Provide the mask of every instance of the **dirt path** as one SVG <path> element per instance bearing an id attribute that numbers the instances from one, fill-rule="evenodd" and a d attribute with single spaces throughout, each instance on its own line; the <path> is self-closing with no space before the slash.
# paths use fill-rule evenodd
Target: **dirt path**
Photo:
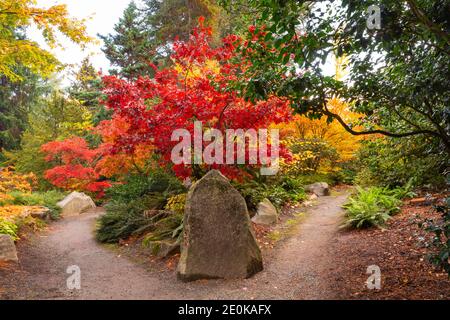
<path id="1" fill-rule="evenodd" d="M 265 255 L 264 271 L 247 280 L 208 280 L 185 283 L 177 281 L 174 272 L 150 265 L 140 265 L 97 243 L 93 237 L 93 230 L 98 212 L 92 212 L 79 217 L 64 219 L 51 225 L 49 230 L 19 244 L 20 269 L 12 271 L 0 271 L 0 299 L 170 299 L 321 299 L 334 298 L 332 283 L 326 280 L 333 271 L 333 256 L 329 248 L 337 231 L 342 214 L 340 207 L 346 199 L 346 195 L 320 197 L 316 205 L 308 210 L 303 222 L 299 224 L 290 238 L 281 241 L 274 250 Z M 70 275 L 66 273 L 67 266 L 78 265 L 81 271 L 81 290 L 67 290 L 66 280 Z"/>

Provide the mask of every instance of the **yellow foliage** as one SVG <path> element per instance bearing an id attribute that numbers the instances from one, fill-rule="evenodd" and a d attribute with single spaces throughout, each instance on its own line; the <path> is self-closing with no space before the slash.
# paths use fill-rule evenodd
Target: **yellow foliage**
<path id="1" fill-rule="evenodd" d="M 169 198 L 165 207 L 166 210 L 170 210 L 176 213 L 182 214 L 184 213 L 186 198 L 186 194 L 184 193 L 182 194 L 174 195 Z"/>
<path id="2" fill-rule="evenodd" d="M 37 219 L 31 216 L 33 212 L 42 211 L 42 206 L 0 205 L 0 230 L 12 236 L 14 240 L 18 240 L 17 232 L 20 227 L 24 225 L 37 229 L 43 224 Z M 36 176 L 32 173 L 28 174 L 19 174 L 13 171 L 13 168 L 9 167 L 0 168 L 0 204 L 7 203 L 15 199 L 7 192 L 17 191 L 22 192 L 31 192 L 33 187 L 37 182 Z"/>
<path id="3" fill-rule="evenodd" d="M 210 59 L 199 65 L 191 64 L 187 67 L 183 66 L 179 64 L 175 64 L 175 70 L 183 77 L 182 81 L 187 81 L 188 83 L 191 79 L 195 79 L 205 75 L 206 74 L 213 74 L 217 75 L 220 71 L 220 66 L 217 60 Z"/>
<path id="4" fill-rule="evenodd" d="M 336 120 L 328 122 L 326 117 L 324 116 L 319 119 L 311 119 L 302 115 L 295 115 L 291 122 L 277 126 L 280 130 L 280 136 L 283 143 L 292 150 L 292 146 L 301 151 L 293 154 L 293 162 L 281 164 L 285 171 L 300 169 L 304 172 L 311 171 L 315 171 L 319 169 L 323 172 L 329 172 L 334 170 L 333 164 L 335 155 L 329 150 L 329 146 L 337 152 L 337 157 L 336 162 L 346 162 L 354 158 L 356 152 L 359 148 L 362 137 L 353 135 L 346 131 L 342 125 Z M 356 123 L 363 115 L 351 111 L 348 104 L 343 100 L 337 97 L 334 97 L 328 101 L 327 108 L 333 113 L 338 115 L 347 123 Z M 345 78 L 348 72 L 347 67 L 348 59 L 345 55 L 340 57 L 335 57 L 335 76 L 336 80 L 340 81 Z M 321 161 L 321 157 L 333 160 L 324 163 L 320 163 L 320 168 L 317 168 L 317 164 Z M 353 128 L 359 130 L 358 125 Z"/>
<path id="5" fill-rule="evenodd" d="M 298 145 L 303 140 L 307 140 L 313 149 L 318 150 L 322 141 L 336 150 L 338 155 L 336 162 L 345 162 L 354 158 L 356 152 L 360 146 L 361 136 L 355 136 L 349 133 L 335 120 L 328 124 L 326 117 L 318 119 L 311 119 L 302 115 L 295 115 L 291 122 L 277 126 L 280 130 L 280 136 L 282 141 L 289 147 L 294 144 Z M 348 123 L 352 123 L 359 119 L 361 115 L 350 111 L 347 103 L 338 98 L 332 98 L 329 102 L 328 106 L 329 110 L 340 116 Z M 303 171 L 315 171 L 315 168 L 305 167 L 305 163 L 310 163 L 319 155 L 309 150 L 298 154 L 293 154 L 293 161 L 289 164 L 285 164 L 285 169 L 289 171 L 289 166 L 294 167 L 303 167 Z M 328 172 L 333 170 L 333 169 L 329 164 L 325 167 L 321 166 L 319 171 Z"/>
<path id="6" fill-rule="evenodd" d="M 0 209 L 0 218 L 3 218 L 9 221 L 13 222 L 16 218 L 21 217 L 25 214 L 26 211 L 24 206 L 18 205 L 7 205 L 5 206 L 1 206 Z"/>
<path id="7" fill-rule="evenodd" d="M 39 47 L 36 42 L 27 40 L 19 39 L 15 34 L 15 30 L 33 25 L 37 27 L 42 33 L 47 44 L 52 48 L 57 46 L 61 46 L 57 39 L 56 34 L 59 32 L 74 42 L 82 46 L 94 40 L 87 35 L 85 21 L 75 19 L 69 16 L 66 4 L 54 5 L 48 8 L 42 8 L 36 7 L 36 0 L 0 0 L 0 73 L 6 76 L 12 81 L 22 80 L 20 76 L 14 72 L 14 67 L 19 64 L 25 66 L 34 72 L 43 76 L 47 76 L 54 72 L 60 63 L 51 53 Z"/>
<path id="8" fill-rule="evenodd" d="M 71 134 L 81 134 L 92 127 L 92 115 L 88 108 L 83 105 L 78 101 L 74 99 L 68 99 L 67 102 L 68 109 L 72 109 L 67 112 L 76 115 L 78 121 L 67 121 L 61 122 L 59 130 L 62 131 L 67 132 Z M 72 118 L 67 120 L 73 120 Z"/>
<path id="9" fill-rule="evenodd" d="M 356 136 L 349 133 L 335 120 L 328 124 L 325 116 L 320 119 L 310 119 L 305 116 L 295 115 L 293 121 L 281 128 L 281 136 L 298 138 L 303 139 L 314 138 L 318 138 L 327 142 L 334 148 L 336 149 L 340 157 L 340 161 L 347 161 L 353 158 L 360 145 L 361 136 Z M 360 115 L 349 111 L 346 103 L 336 97 L 330 100 L 328 108 L 334 113 L 340 115 L 348 124 L 360 118 Z"/>
<path id="10" fill-rule="evenodd" d="M 18 230 L 23 226 L 31 227 L 35 231 L 43 227 L 45 224 L 42 220 L 35 218 L 31 215 L 33 212 L 37 212 L 42 211 L 42 207 L 38 206 L 5 205 L 7 206 L 0 206 L 0 230 L 3 233 L 9 234 L 14 240 L 18 240 Z"/>
<path id="11" fill-rule="evenodd" d="M 0 203 L 6 203 L 13 200 L 14 199 L 11 195 L 4 193 L 0 193 Z"/>

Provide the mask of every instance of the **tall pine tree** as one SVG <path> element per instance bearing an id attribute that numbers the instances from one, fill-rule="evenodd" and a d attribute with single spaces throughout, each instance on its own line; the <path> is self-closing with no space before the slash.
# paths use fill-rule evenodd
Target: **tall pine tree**
<path id="1" fill-rule="evenodd" d="M 109 71 L 113 74 L 119 74 L 128 79 L 135 79 L 140 75 L 151 75 L 154 71 L 149 65 L 152 61 L 152 57 L 155 53 L 155 30 L 140 13 L 140 9 L 136 5 L 133 0 L 124 11 L 123 16 L 114 27 L 114 33 L 105 36 L 98 35 L 104 42 L 104 46 L 102 50 L 115 69 Z"/>
<path id="2" fill-rule="evenodd" d="M 102 84 L 100 76 L 91 63 L 88 57 L 85 57 L 82 61 L 79 69 L 73 74 L 74 80 L 69 90 L 70 96 L 77 100 L 89 109 L 93 113 L 97 111 L 99 104 L 99 100 L 101 96 L 101 92 Z"/>
<path id="3" fill-rule="evenodd" d="M 37 103 L 39 96 L 45 94 L 49 89 L 45 82 L 37 75 L 33 73 L 28 69 L 22 66 L 15 66 L 12 70 L 21 77 L 22 81 L 18 82 L 13 82 L 5 76 L 0 76 L 0 151 L 15 149 L 19 147 L 21 136 L 27 125 L 27 115 L 33 105 Z"/>
<path id="4" fill-rule="evenodd" d="M 203 16 L 208 24 L 216 27 L 216 17 L 221 9 L 216 5 L 215 1 L 207 0 L 169 0 L 161 2 L 157 0 L 145 0 L 145 6 L 144 10 L 146 18 L 147 24 L 153 26 L 156 30 L 156 39 L 162 46 L 169 44 L 177 37 L 181 40 L 187 40 L 192 30 L 198 23 L 198 17 Z M 213 28 L 215 32 L 217 28 Z"/>
<path id="5" fill-rule="evenodd" d="M 71 98 L 76 100 L 88 109 L 92 116 L 93 125 L 97 125 L 101 120 L 110 119 L 113 110 L 107 110 L 101 103 L 101 99 L 103 95 L 102 90 L 103 84 L 100 76 L 98 72 L 91 63 L 88 57 L 82 60 L 82 61 L 79 69 L 73 74 L 74 80 L 71 86 L 68 90 Z"/>

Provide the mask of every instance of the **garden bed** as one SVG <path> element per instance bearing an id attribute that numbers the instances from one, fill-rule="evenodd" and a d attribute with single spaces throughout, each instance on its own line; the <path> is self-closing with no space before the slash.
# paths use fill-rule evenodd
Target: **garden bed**
<path id="1" fill-rule="evenodd" d="M 336 298 L 341 299 L 447 299 L 450 295 L 450 281 L 446 273 L 435 269 L 426 258 L 431 249 L 426 247 L 426 243 L 430 243 L 432 235 L 419 227 L 418 223 L 426 218 L 439 219 L 441 215 L 432 208 L 431 203 L 416 205 L 414 201 L 406 200 L 401 212 L 388 221 L 384 229 L 374 228 L 367 230 L 342 230 L 338 235 L 330 251 L 335 257 L 335 267 L 333 272 L 330 276 L 330 281 L 335 282 Z M 369 265 L 379 265 L 381 272 L 381 290 L 371 290 L 367 289 L 365 282 L 369 276 L 366 271 Z"/>

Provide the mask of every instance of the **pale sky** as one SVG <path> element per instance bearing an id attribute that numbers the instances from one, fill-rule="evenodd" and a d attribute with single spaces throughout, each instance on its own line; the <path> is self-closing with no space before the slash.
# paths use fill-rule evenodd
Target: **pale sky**
<path id="1" fill-rule="evenodd" d="M 114 26 L 122 15 L 123 11 L 131 0 L 37 0 L 38 7 L 49 7 L 56 4 L 67 4 L 70 15 L 80 19 L 91 17 L 86 23 L 88 34 L 98 39 L 101 43 L 91 45 L 82 52 L 79 46 L 73 43 L 62 36 L 58 38 L 64 47 L 65 50 L 59 49 L 50 50 L 61 62 L 73 65 L 79 64 L 84 57 L 91 54 L 91 61 L 97 69 L 102 69 L 105 74 L 111 66 L 101 50 L 102 44 L 101 40 L 96 37 L 98 33 L 104 35 L 112 32 Z M 36 41 L 43 47 L 48 49 L 39 31 L 34 28 L 29 28 L 28 35 L 31 39 Z M 66 85 L 70 83 L 67 78 L 63 77 L 61 84 Z"/>

